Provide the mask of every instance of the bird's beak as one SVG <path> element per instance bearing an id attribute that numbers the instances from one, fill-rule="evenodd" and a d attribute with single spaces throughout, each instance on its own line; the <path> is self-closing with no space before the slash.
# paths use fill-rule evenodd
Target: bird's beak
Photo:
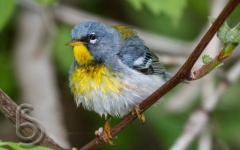
<path id="1" fill-rule="evenodd" d="M 65 44 L 68 46 L 82 46 L 86 43 L 79 41 L 75 41 L 73 40 Z"/>

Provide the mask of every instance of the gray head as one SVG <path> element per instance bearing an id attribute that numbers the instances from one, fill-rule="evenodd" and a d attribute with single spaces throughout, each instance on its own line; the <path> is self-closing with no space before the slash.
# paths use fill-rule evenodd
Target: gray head
<path id="1" fill-rule="evenodd" d="M 100 63 L 106 63 L 106 61 L 110 59 L 109 58 L 113 57 L 119 52 L 121 43 L 121 36 L 118 31 L 114 28 L 113 27 L 104 25 L 98 22 L 93 22 L 89 21 L 91 22 L 84 22 L 76 26 L 72 29 L 71 36 L 73 41 L 79 41 L 84 42 L 85 45 L 93 57 L 95 62 Z"/>

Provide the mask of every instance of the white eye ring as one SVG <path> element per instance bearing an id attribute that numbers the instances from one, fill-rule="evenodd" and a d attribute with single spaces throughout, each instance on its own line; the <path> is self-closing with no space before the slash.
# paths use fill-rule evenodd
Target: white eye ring
<path id="1" fill-rule="evenodd" d="M 97 41 L 96 34 L 95 33 L 91 33 L 89 36 L 90 43 L 95 44 Z"/>

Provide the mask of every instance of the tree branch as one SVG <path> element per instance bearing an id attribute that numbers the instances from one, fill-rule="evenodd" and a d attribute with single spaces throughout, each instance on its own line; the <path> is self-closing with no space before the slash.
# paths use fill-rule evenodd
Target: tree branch
<path id="1" fill-rule="evenodd" d="M 44 138 L 42 139 L 41 143 L 38 144 L 44 146 L 54 149 L 59 150 L 65 150 L 65 149 L 61 147 L 50 138 L 46 133 L 42 133 L 37 124 L 36 124 L 22 115 L 21 114 L 19 118 L 17 118 L 16 111 L 17 112 L 18 105 L 11 99 L 0 89 L 0 109 L 1 111 L 5 116 L 7 118 L 11 121 L 16 125 L 16 123 L 17 119 L 19 119 L 20 125 L 24 123 L 30 123 L 34 125 L 38 130 L 37 132 L 38 136 L 36 137 L 39 137 L 39 135 L 45 134 Z M 21 128 L 24 134 L 28 137 L 34 134 L 33 132 L 35 132 L 30 128 Z M 31 140 L 35 140 L 37 139 L 33 139 Z"/>
<path id="2" fill-rule="evenodd" d="M 205 99 L 201 107 L 194 111 L 190 116 L 187 123 L 186 123 L 184 131 L 182 133 L 170 149 L 171 150 L 183 150 L 187 148 L 191 141 L 199 134 L 209 121 L 209 115 L 213 110 L 220 99 L 222 95 L 227 89 L 230 85 L 232 83 L 236 82 L 240 74 L 240 61 L 239 61 L 227 72 L 226 76 L 228 82 L 224 81 L 224 80 L 218 84 L 216 89 L 213 90 L 215 94 L 207 95 L 206 101 Z"/>
<path id="3" fill-rule="evenodd" d="M 139 105 L 139 109 L 143 112 L 146 110 L 158 100 L 177 85 L 189 77 L 191 70 L 193 66 L 212 38 L 226 19 L 231 13 L 234 9 L 239 4 L 240 0 L 231 0 L 223 10 L 216 20 L 201 40 L 185 63 L 173 77 L 145 100 Z M 116 125 L 111 129 L 112 136 L 115 136 L 123 129 L 134 120 L 137 118 L 135 117 L 130 113 L 125 117 Z M 97 138 L 87 144 L 83 147 L 82 146 L 81 150 L 97 149 L 102 143 L 103 145 L 103 141 Z"/>
<path id="4" fill-rule="evenodd" d="M 210 28 L 201 40 L 192 53 L 183 66 L 182 66 L 177 74 L 181 74 L 181 75 L 183 78 L 187 76 L 188 75 L 190 75 L 189 72 L 192 68 L 195 63 L 201 54 L 212 38 L 219 29 L 222 24 L 223 24 L 226 19 L 231 13 L 234 9 L 238 5 L 240 1 L 238 0 L 231 0 L 224 9 L 218 17 L 216 21 L 217 22 L 214 22 Z"/>

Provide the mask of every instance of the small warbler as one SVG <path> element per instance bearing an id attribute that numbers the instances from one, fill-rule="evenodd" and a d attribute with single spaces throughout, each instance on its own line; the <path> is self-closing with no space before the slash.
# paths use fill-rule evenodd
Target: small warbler
<path id="1" fill-rule="evenodd" d="M 144 116 L 138 112 L 138 105 L 157 89 L 165 83 L 169 79 L 173 76 L 170 73 L 166 72 L 163 66 L 159 62 L 157 56 L 152 53 L 145 45 L 142 39 L 139 38 L 136 31 L 128 27 L 120 25 L 110 26 L 97 22 L 84 22 L 74 27 L 71 32 L 71 36 L 72 40 L 66 45 L 73 46 L 74 61 L 69 72 L 70 87 L 78 107 L 81 104 L 86 110 L 94 111 L 100 115 L 118 117 L 122 117 L 132 111 L 130 110 L 135 110 L 138 117 L 144 122 Z M 111 136 L 109 130 L 109 125 L 105 125 L 107 137 L 103 138 L 105 142 L 112 144 L 110 140 Z"/>

